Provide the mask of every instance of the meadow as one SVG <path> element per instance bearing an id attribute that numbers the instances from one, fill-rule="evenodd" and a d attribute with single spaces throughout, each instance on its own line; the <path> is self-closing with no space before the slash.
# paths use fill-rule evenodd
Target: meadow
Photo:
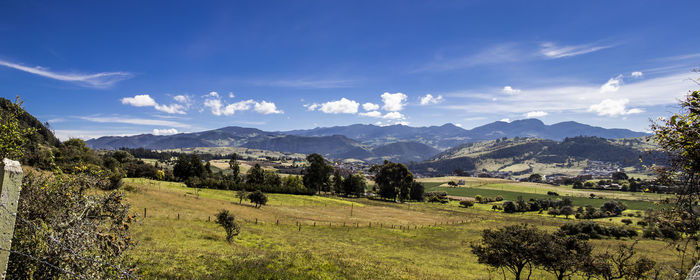
<path id="1" fill-rule="evenodd" d="M 127 199 L 136 218 L 131 230 L 137 244 L 127 255 L 138 265 L 140 274 L 147 279 L 455 279 L 478 279 L 501 278 L 500 272 L 490 272 L 486 266 L 477 263 L 476 258 L 470 251 L 469 244 L 478 241 L 484 229 L 522 223 L 532 224 L 551 231 L 573 220 L 564 218 L 533 214 L 506 214 L 492 210 L 486 205 L 478 205 L 473 208 L 460 208 L 455 200 L 445 204 L 421 203 L 397 203 L 355 198 L 269 194 L 269 204 L 258 209 L 245 202 L 240 204 L 233 191 L 186 188 L 183 184 L 142 179 L 126 179 Z M 226 243 L 223 229 L 213 222 L 214 215 L 221 209 L 226 209 L 235 214 L 241 226 L 241 232 L 232 243 Z M 642 240 L 637 247 L 640 253 L 651 256 L 660 263 L 670 263 L 675 260 L 672 250 L 662 241 Z M 594 240 L 597 250 L 631 240 Z M 434 179 L 424 183 L 428 189 L 442 188 L 444 182 Z M 551 279 L 552 275 L 536 270 L 531 279 Z M 604 219 L 604 223 L 617 222 Z"/>

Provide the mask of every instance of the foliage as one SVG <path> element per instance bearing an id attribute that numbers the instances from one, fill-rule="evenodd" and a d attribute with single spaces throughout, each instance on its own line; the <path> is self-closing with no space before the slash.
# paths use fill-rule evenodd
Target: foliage
<path id="1" fill-rule="evenodd" d="M 234 183 L 238 183 L 242 182 L 242 179 L 240 175 L 240 165 L 238 162 L 238 156 L 235 152 L 231 157 L 229 161 L 229 166 L 232 171 Z"/>
<path id="2" fill-rule="evenodd" d="M 204 166 L 199 156 L 194 154 L 189 155 L 185 154 L 179 156 L 178 159 L 173 168 L 173 173 L 176 178 L 182 181 L 192 177 L 203 177 L 206 171 Z"/>
<path id="3" fill-rule="evenodd" d="M 681 271 L 686 270 L 700 259 L 700 247 L 697 242 L 700 231 L 700 210 L 697 205 L 700 200 L 700 91 L 692 91 L 681 102 L 681 111 L 667 119 L 661 119 L 652 125 L 655 141 L 671 157 L 667 165 L 655 168 L 659 181 L 667 185 L 678 186 L 677 197 L 672 201 L 673 205 L 666 208 L 661 218 L 676 231 L 686 236 L 685 241 L 676 243 L 676 248 L 680 253 L 679 267 Z"/>
<path id="4" fill-rule="evenodd" d="M 366 182 L 363 174 L 350 174 L 343 180 L 338 180 L 342 182 L 341 185 L 342 193 L 346 195 L 359 196 L 363 196 L 366 188 Z"/>
<path id="5" fill-rule="evenodd" d="M 123 203 L 123 195 L 116 192 L 110 192 L 103 195 L 90 195 L 89 188 L 101 188 L 106 182 L 101 178 L 86 174 L 68 175 L 63 174 L 53 175 L 41 175 L 35 172 L 28 172 L 24 178 L 19 202 L 18 215 L 12 246 L 12 250 L 37 257 L 41 260 L 87 279 L 103 279 L 126 278 L 122 271 L 132 271 L 130 266 L 123 257 L 124 252 L 133 245 L 129 233 L 132 217 L 128 215 L 128 206 Z M 66 276 L 62 272 L 19 254 L 11 254 L 8 272 L 8 279 L 62 279 Z"/>
<path id="6" fill-rule="evenodd" d="M 7 107 L 0 111 L 0 160 L 4 158 L 8 158 L 17 160 L 23 157 L 25 151 L 30 143 L 30 137 L 38 131 L 33 127 L 22 127 L 19 120 L 20 116 L 25 112 L 21 108 L 22 102 L 17 96 L 15 103 L 3 102 Z"/>
<path id="7" fill-rule="evenodd" d="M 554 274 L 557 279 L 561 280 L 572 275 L 577 272 L 585 269 L 585 264 L 590 261 L 592 251 L 593 247 L 587 242 L 577 236 L 569 236 L 558 234 L 548 234 L 544 233 L 541 238 L 539 247 L 538 245 L 534 260 L 535 264 L 541 267 L 545 270 Z"/>
<path id="8" fill-rule="evenodd" d="M 302 171 L 304 186 L 308 189 L 318 191 L 319 193 L 322 191 L 330 191 L 330 176 L 333 169 L 332 166 L 328 165 L 325 159 L 320 155 L 315 153 L 307 156 L 307 160 L 310 164 Z"/>
<path id="9" fill-rule="evenodd" d="M 414 179 L 413 175 L 406 166 L 400 163 L 395 163 L 386 161 L 381 165 L 374 165 L 369 171 L 375 173 L 375 181 L 379 188 L 378 192 L 380 197 L 387 199 L 404 201 L 411 198 L 411 188 L 414 187 Z"/>
<path id="10" fill-rule="evenodd" d="M 571 236 L 582 236 L 586 238 L 599 239 L 605 236 L 610 237 L 614 237 L 618 239 L 622 237 L 632 237 L 637 236 L 637 231 L 631 228 L 616 226 L 605 226 L 598 223 L 585 221 L 587 222 L 570 223 L 561 226 L 560 230 L 563 234 Z"/>
<path id="11" fill-rule="evenodd" d="M 246 184 L 255 186 L 256 185 L 265 185 L 265 172 L 260 165 L 256 163 L 253 167 L 248 170 L 248 173 L 246 177 Z"/>
<path id="12" fill-rule="evenodd" d="M 468 208 L 474 206 L 474 202 L 470 200 L 463 200 L 459 202 L 460 206 L 466 208 Z"/>
<path id="13" fill-rule="evenodd" d="M 240 232 L 240 226 L 235 220 L 235 216 L 227 210 L 220 210 L 216 215 L 216 223 L 224 228 L 226 232 L 226 238 L 227 242 L 231 242 L 234 236 L 237 236 Z"/>
<path id="14" fill-rule="evenodd" d="M 505 269 L 514 275 L 514 279 L 519 280 L 523 272 L 527 266 L 530 275 L 532 272 L 532 267 L 538 252 L 543 233 L 534 226 L 520 225 L 507 226 L 496 230 L 487 229 L 482 232 L 482 239 L 480 243 L 471 245 L 471 250 L 478 257 L 478 262 L 499 269 Z M 529 274 L 526 279 L 529 279 Z"/>
<path id="15" fill-rule="evenodd" d="M 248 199 L 253 203 L 254 203 L 256 208 L 260 208 L 261 206 L 266 204 L 268 200 L 267 196 L 262 192 L 259 190 L 254 191 L 248 194 Z"/>
<path id="16" fill-rule="evenodd" d="M 597 278 L 606 280 L 619 279 L 642 279 L 646 278 L 655 272 L 656 262 L 644 256 L 635 258 L 636 252 L 634 249 L 637 243 L 636 241 L 631 245 L 620 244 L 612 251 L 608 249 L 604 253 L 594 256 L 586 265 L 584 270 L 588 276 L 597 276 Z"/>

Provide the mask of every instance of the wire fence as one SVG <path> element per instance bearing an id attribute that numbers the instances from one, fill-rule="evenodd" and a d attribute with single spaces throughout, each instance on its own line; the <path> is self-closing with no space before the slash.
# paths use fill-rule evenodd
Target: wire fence
<path id="1" fill-rule="evenodd" d="M 109 266 L 117 270 L 122 275 L 130 279 L 137 279 L 139 278 L 113 264 L 90 257 L 81 255 L 55 238 L 49 233 L 40 228 L 32 222 L 26 220 L 16 213 L 14 213 L 5 207 L 5 205 L 0 204 L 0 208 L 1 208 L 21 222 L 31 227 L 35 231 L 46 237 L 62 249 L 66 251 L 73 256 L 96 264 Z M 80 279 L 85 279 L 84 277 L 73 272 L 68 271 L 57 266 L 42 260 L 40 258 L 21 252 L 0 248 L 2 250 L 21 255 L 32 259 L 68 274 L 75 276 Z"/>

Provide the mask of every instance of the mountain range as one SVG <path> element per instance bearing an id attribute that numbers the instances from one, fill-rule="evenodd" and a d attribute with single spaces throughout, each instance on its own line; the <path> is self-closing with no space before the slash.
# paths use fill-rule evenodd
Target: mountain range
<path id="1" fill-rule="evenodd" d="M 172 135 L 159 135 L 146 134 L 131 136 L 106 136 L 86 141 L 87 145 L 94 149 L 143 148 L 160 150 L 167 149 L 202 147 L 223 147 L 227 146 L 251 148 L 292 153 L 319 153 L 327 157 L 337 159 L 358 159 L 370 161 L 380 161 L 386 159 L 403 162 L 420 161 L 431 158 L 441 151 L 466 143 L 471 143 L 504 138 L 537 138 L 553 140 L 562 140 L 567 137 L 584 136 L 592 136 L 611 139 L 641 137 L 649 134 L 623 129 L 609 129 L 587 125 L 575 122 L 562 122 L 548 126 L 538 119 L 526 119 L 509 122 L 495 122 L 468 130 L 451 124 L 446 124 L 441 126 L 413 127 L 403 125 L 381 126 L 361 124 L 279 132 L 268 132 L 257 129 L 232 126 L 213 130 L 191 133 L 183 133 Z"/>

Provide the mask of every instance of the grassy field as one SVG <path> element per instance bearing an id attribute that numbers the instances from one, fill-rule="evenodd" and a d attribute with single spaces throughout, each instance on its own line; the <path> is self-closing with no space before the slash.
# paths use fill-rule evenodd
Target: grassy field
<path id="1" fill-rule="evenodd" d="M 500 195 L 506 200 L 515 200 L 520 196 L 526 200 L 532 198 L 536 199 L 543 198 L 557 198 L 546 194 L 551 191 L 557 193 L 562 197 L 569 197 L 573 202 L 575 206 L 581 206 L 590 205 L 598 207 L 608 200 L 612 199 L 619 200 L 626 204 L 630 209 L 637 210 L 643 210 L 649 208 L 657 208 L 658 204 L 656 202 L 669 196 L 667 195 L 633 192 L 574 189 L 572 186 L 556 186 L 545 184 L 514 182 L 509 180 L 489 178 L 459 177 L 440 177 L 438 178 L 428 178 L 419 180 L 425 185 L 427 191 L 444 191 L 451 195 L 473 197 L 477 195 L 488 197 L 494 197 Z M 445 182 L 465 180 L 466 186 L 452 187 L 448 186 Z M 594 194 L 597 198 L 591 199 L 590 194 Z M 597 199 L 601 197 L 604 199 Z"/>
<path id="2" fill-rule="evenodd" d="M 128 185 L 127 200 L 132 206 L 131 212 L 139 216 L 131 229 L 137 245 L 128 255 L 138 264 L 142 277 L 149 279 L 490 279 L 487 267 L 476 262 L 476 257 L 470 253 L 469 244 L 478 240 L 482 230 L 512 224 L 527 223 L 552 231 L 569 220 L 531 214 L 507 214 L 491 211 L 482 205 L 470 209 L 460 208 L 455 201 L 445 204 L 415 203 L 393 203 L 362 199 L 349 199 L 333 197 L 269 194 L 269 204 L 258 209 L 246 203 L 239 204 L 232 191 L 212 190 L 196 191 L 178 183 L 160 182 L 143 179 L 126 179 Z M 220 209 L 227 209 L 234 213 L 242 226 L 241 234 L 230 244 L 225 242 L 224 231 L 210 219 Z M 673 252 L 661 241 L 642 240 L 638 248 L 641 253 L 651 255 L 659 262 L 668 263 L 674 261 Z M 620 242 L 632 242 L 629 240 L 600 240 L 592 242 L 599 248 L 606 248 Z M 551 279 L 550 275 L 536 270 L 532 279 Z M 441 182 L 424 182 L 427 188 L 438 188 Z M 143 218 L 143 209 L 147 207 L 147 217 Z M 499 273 L 491 277 L 501 277 Z"/>

